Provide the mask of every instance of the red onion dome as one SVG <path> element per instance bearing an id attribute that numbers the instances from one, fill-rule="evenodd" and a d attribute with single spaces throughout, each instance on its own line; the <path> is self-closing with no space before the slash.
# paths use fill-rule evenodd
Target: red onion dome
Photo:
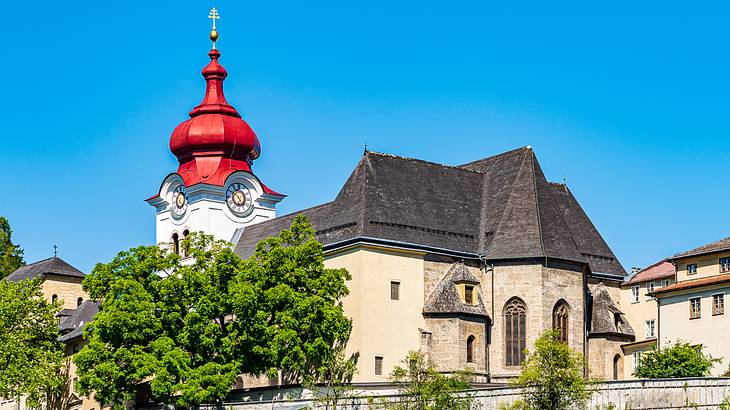
<path id="1" fill-rule="evenodd" d="M 260 142 L 252 129 L 241 117 L 237 110 L 226 101 L 223 91 L 223 82 L 227 75 L 226 69 L 217 61 L 221 54 L 215 48 L 208 53 L 211 62 L 201 71 L 206 81 L 206 93 L 203 101 L 189 113 L 190 118 L 177 126 L 173 132 L 170 141 L 170 149 L 180 163 L 180 170 L 195 171 L 189 168 L 201 168 L 189 163 L 205 158 L 204 162 L 209 163 L 204 173 L 196 172 L 188 178 L 183 174 L 184 179 L 196 179 L 197 181 L 186 181 L 186 185 L 190 182 L 210 182 L 200 180 L 212 177 L 217 170 L 211 169 L 212 161 L 220 165 L 226 164 L 229 171 L 240 169 L 250 171 L 250 162 L 259 157 L 261 149 Z"/>

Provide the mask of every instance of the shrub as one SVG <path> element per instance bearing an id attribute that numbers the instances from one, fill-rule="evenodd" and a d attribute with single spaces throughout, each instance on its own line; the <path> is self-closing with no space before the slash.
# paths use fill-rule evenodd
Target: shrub
<path id="1" fill-rule="evenodd" d="M 720 362 L 720 359 L 714 358 L 704 353 L 701 346 L 693 346 L 686 342 L 676 341 L 672 346 L 659 350 L 655 347 L 651 350 L 643 355 L 640 363 L 633 372 L 634 376 L 641 378 L 671 378 L 700 377 L 709 376 L 710 371 L 714 364 Z"/>

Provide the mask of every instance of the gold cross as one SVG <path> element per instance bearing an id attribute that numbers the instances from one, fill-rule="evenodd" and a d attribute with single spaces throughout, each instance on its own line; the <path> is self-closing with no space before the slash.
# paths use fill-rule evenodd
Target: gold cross
<path id="1" fill-rule="evenodd" d="M 208 18 L 211 19 L 212 19 L 212 29 L 215 30 L 216 30 L 216 20 L 219 19 L 220 19 L 220 17 L 216 8 L 214 7 L 212 8 L 211 9 Z"/>

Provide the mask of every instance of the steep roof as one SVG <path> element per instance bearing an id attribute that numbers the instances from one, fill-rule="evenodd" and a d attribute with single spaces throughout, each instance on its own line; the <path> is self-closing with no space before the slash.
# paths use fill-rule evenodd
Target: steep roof
<path id="1" fill-rule="evenodd" d="M 624 285 L 630 285 L 658 279 L 673 278 L 675 275 L 675 269 L 674 265 L 666 260 L 662 260 L 648 267 L 641 270 L 629 278 L 624 283 Z"/>
<path id="2" fill-rule="evenodd" d="M 672 260 L 686 257 L 697 256 L 717 252 L 726 251 L 730 250 L 730 237 L 708 244 L 683 252 L 676 254 L 669 259 L 673 259 Z"/>
<path id="3" fill-rule="evenodd" d="M 531 147 L 525 147 L 459 166 L 451 166 L 375 152 L 365 153 L 333 202 L 298 212 L 307 216 L 316 231 L 317 239 L 326 245 L 357 238 L 374 238 L 466 253 L 483 254 L 490 260 L 545 257 L 587 263 L 594 272 L 625 276 L 624 269 L 566 186 L 547 182 Z M 251 255 L 259 241 L 289 226 L 295 213 L 247 227 L 237 243 L 236 250 L 244 259 Z"/>
<path id="4" fill-rule="evenodd" d="M 635 334 L 623 312 L 620 310 L 615 302 L 611 297 L 607 289 L 603 283 L 599 283 L 592 291 L 591 322 L 591 334 L 609 334 L 620 335 L 633 338 Z"/>
<path id="5" fill-rule="evenodd" d="M 49 274 L 53 274 L 65 276 L 69 276 L 83 278 L 84 274 L 79 270 L 58 257 L 53 257 L 20 267 L 12 273 L 6 278 L 9 281 L 18 281 L 26 279 L 30 279 Z"/>
<path id="6" fill-rule="evenodd" d="M 464 282 L 479 284 L 478 279 L 467 269 L 463 263 L 455 263 L 449 270 L 426 300 L 423 310 L 424 315 L 435 314 L 463 314 L 484 317 L 488 317 L 480 292 L 476 292 L 476 304 L 464 304 L 457 290 L 457 283 Z"/>
<path id="7" fill-rule="evenodd" d="M 87 300 L 75 309 L 70 312 L 70 314 L 64 316 L 56 315 L 60 317 L 59 329 L 63 335 L 58 339 L 63 342 L 66 342 L 82 335 L 84 325 L 92 320 L 99 310 L 99 303 L 97 302 Z"/>

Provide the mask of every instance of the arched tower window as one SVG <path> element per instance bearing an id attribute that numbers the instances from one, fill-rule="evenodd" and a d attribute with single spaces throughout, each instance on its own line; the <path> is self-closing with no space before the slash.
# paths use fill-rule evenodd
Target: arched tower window
<path id="1" fill-rule="evenodd" d="M 467 338 L 466 347 L 466 359 L 467 363 L 474 363 L 474 344 L 475 338 L 472 334 Z"/>
<path id="2" fill-rule="evenodd" d="M 188 253 L 189 249 L 188 250 L 189 245 L 185 243 L 183 243 L 181 248 L 183 257 L 187 257 L 189 252 Z M 182 238 L 184 239 L 187 238 L 190 233 L 188 229 L 185 229 L 182 234 Z"/>
<path id="3" fill-rule="evenodd" d="M 78 299 L 77 297 L 77 308 L 79 305 L 80 307 L 83 302 L 83 298 L 79 297 Z"/>
<path id="4" fill-rule="evenodd" d="M 180 248 L 180 246 L 179 237 L 177 233 L 173 233 L 171 238 L 173 251 L 175 254 L 179 254 Z"/>
<path id="5" fill-rule="evenodd" d="M 506 366 L 519 366 L 523 364 L 525 360 L 526 338 L 526 306 L 522 300 L 518 298 L 512 298 L 505 306 L 504 310 L 505 328 L 505 340 Z"/>
<path id="6" fill-rule="evenodd" d="M 54 303 L 58 300 L 58 296 L 55 294 L 53 294 L 51 298 L 51 302 Z"/>
<path id="7" fill-rule="evenodd" d="M 560 300 L 555 306 L 553 310 L 553 329 L 559 330 L 560 334 L 559 336 L 559 340 L 564 343 L 568 343 L 568 334 L 569 308 L 568 304 L 564 300 Z"/>

